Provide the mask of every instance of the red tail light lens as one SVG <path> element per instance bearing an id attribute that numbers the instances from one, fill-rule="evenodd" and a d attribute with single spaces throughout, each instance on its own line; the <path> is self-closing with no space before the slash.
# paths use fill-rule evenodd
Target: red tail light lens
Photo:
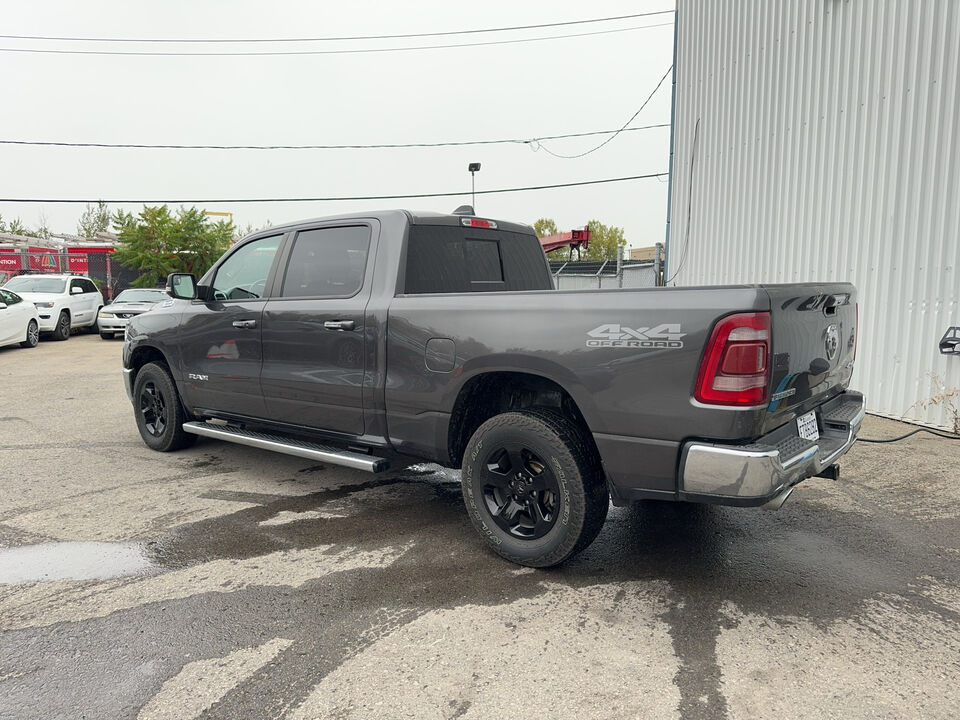
<path id="1" fill-rule="evenodd" d="M 462 225 L 469 227 L 497 229 L 496 222 L 492 221 L 475 218 L 462 218 L 461 221 Z"/>
<path id="2" fill-rule="evenodd" d="M 700 368 L 694 395 L 697 401 L 706 404 L 737 406 L 756 406 L 766 404 L 770 377 L 770 314 L 765 313 L 740 313 L 723 318 L 715 327 L 708 343 Z"/>

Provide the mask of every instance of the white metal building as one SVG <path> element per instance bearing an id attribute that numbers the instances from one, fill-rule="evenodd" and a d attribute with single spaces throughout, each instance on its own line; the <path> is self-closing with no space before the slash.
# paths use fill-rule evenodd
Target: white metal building
<path id="1" fill-rule="evenodd" d="M 866 393 L 871 412 L 952 428 L 955 414 L 945 404 L 924 408 L 919 404 L 937 394 L 936 377 L 949 389 L 960 389 L 960 356 L 941 355 L 937 345 L 947 328 L 960 322 L 960 0 L 678 0 L 674 124 L 666 277 L 678 285 L 848 280 L 859 287 L 860 334 L 854 385 Z M 960 409 L 960 394 L 951 401 Z"/>

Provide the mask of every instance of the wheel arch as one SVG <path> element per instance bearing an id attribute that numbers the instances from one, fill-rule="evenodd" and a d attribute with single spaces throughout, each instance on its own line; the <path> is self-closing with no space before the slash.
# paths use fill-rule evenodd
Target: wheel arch
<path id="1" fill-rule="evenodd" d="M 569 391 L 556 381 L 539 374 L 521 371 L 491 370 L 476 374 L 463 383 L 453 405 L 449 421 L 447 449 L 450 465 L 455 467 L 461 465 L 464 451 L 472 435 L 485 421 L 496 415 L 512 411 L 539 408 L 550 409 L 558 412 L 581 428 L 592 450 L 599 455 L 588 424 L 580 406 Z"/>

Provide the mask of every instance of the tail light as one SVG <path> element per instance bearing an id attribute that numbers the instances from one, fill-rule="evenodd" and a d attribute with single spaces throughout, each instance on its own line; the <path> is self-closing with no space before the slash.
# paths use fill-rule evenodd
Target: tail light
<path id="1" fill-rule="evenodd" d="M 756 406 L 766 404 L 770 379 L 770 313 L 741 313 L 725 317 L 717 323 L 710 338 L 700 367 L 694 395 L 696 400 L 705 404 L 732 406 Z"/>

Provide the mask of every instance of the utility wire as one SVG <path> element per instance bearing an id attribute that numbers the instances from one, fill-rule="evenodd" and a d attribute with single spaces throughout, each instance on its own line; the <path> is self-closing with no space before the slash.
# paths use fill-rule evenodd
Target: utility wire
<path id="1" fill-rule="evenodd" d="M 960 435 L 953 435 L 921 428 L 897 437 L 883 439 L 857 438 L 857 442 L 876 444 L 891 443 L 898 442 L 913 436 L 919 433 L 927 433 L 939 438 L 949 440 L 960 440 Z"/>
<path id="2" fill-rule="evenodd" d="M 657 128 L 670 127 L 669 122 L 614 130 L 594 131 L 545 136 L 527 139 L 523 138 L 422 143 L 364 144 L 320 145 L 201 145 L 167 144 L 103 143 L 18 140 L 0 140 L 0 145 L 41 146 L 85 148 L 169 149 L 202 150 L 301 150 L 425 148 L 503 144 L 537 144 L 544 140 L 552 140 L 584 137 Z"/>
<path id="3" fill-rule="evenodd" d="M 613 134 L 598 145 L 589 150 L 577 154 L 567 155 L 557 153 L 542 145 L 538 141 L 536 149 L 542 149 L 549 154 L 555 157 L 565 159 L 573 159 L 582 157 L 592 153 L 600 149 L 617 137 L 618 135 L 626 130 L 628 125 L 640 114 L 657 92 L 673 68 L 672 64 L 666 71 L 660 80 L 637 111 L 617 130 Z"/>
<path id="4" fill-rule="evenodd" d="M 673 22 L 580 33 L 540 37 L 466 43 L 456 43 L 386 48 L 368 48 L 325 50 L 267 51 L 240 51 L 222 52 L 140 51 L 80 50 L 59 49 L 0 48 L 0 52 L 39 54 L 114 56 L 164 56 L 199 57 L 279 56 L 326 55 L 384 53 L 489 46 L 536 42 L 610 34 L 672 25 Z"/>
<path id="5" fill-rule="evenodd" d="M 210 204 L 278 202 L 316 202 L 370 200 L 405 199 L 443 197 L 458 197 L 471 195 L 471 191 L 447 192 L 383 195 L 327 197 L 261 198 L 235 199 L 159 199 L 147 200 L 63 199 L 9 198 L 0 198 L 1 203 L 48 203 L 53 204 L 76 203 L 96 203 L 102 201 L 108 204 Z M 667 173 L 662 172 L 639 175 L 576 182 L 475 191 L 477 195 L 496 194 L 602 184 L 661 177 Z"/>
<path id="6" fill-rule="evenodd" d="M 669 14 L 674 14 L 674 10 L 660 11 L 569 21 L 500 27 L 433 32 L 377 35 L 339 36 L 293 38 L 248 38 L 244 39 L 210 38 L 205 39 L 189 38 L 116 38 L 61 36 L 7 35 L 0 35 L 0 39 L 32 40 L 74 42 L 158 43 L 272 43 L 346 41 L 400 39 L 464 35 L 513 31 L 567 26 L 606 22 Z"/>

